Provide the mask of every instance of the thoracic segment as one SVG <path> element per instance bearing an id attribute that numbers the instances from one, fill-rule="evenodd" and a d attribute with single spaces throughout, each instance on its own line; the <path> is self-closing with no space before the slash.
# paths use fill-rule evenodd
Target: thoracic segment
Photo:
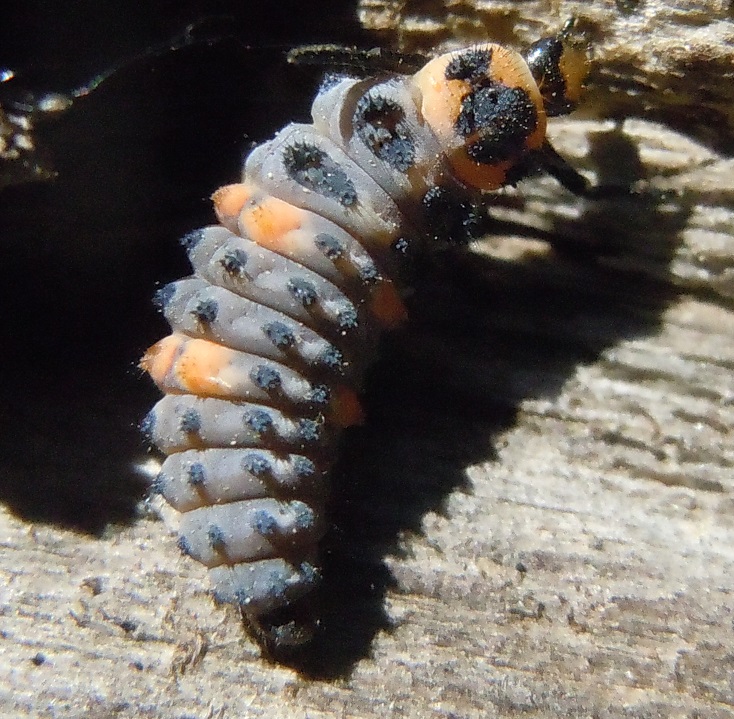
<path id="1" fill-rule="evenodd" d="M 545 114 L 538 86 L 519 54 L 488 44 L 437 58 L 415 75 L 366 80 L 336 77 L 324 87 L 312 105 L 313 125 L 291 124 L 247 156 L 242 182 L 220 188 L 213 197 L 219 224 L 190 233 L 181 241 L 192 263 L 193 275 L 163 287 L 155 298 L 173 332 L 151 348 L 141 362 L 165 394 L 143 422 L 142 429 L 167 456 L 154 487 L 182 516 L 179 546 L 210 568 L 214 592 L 221 601 L 237 603 L 254 622 L 267 626 L 266 615 L 289 607 L 307 595 L 318 581 L 317 546 L 326 525 L 323 515 L 327 477 L 341 429 L 362 420 L 357 393 L 382 331 L 401 325 L 407 314 L 398 288 L 406 255 L 421 237 L 438 237 L 437 225 L 455 229 L 470 221 L 447 222 L 441 207 L 462 207 L 445 199 L 500 187 L 515 162 L 544 143 Z M 273 625 L 272 641 L 308 633 L 288 633 Z M 436 208 L 435 219 L 424 219 L 428 207 Z"/>

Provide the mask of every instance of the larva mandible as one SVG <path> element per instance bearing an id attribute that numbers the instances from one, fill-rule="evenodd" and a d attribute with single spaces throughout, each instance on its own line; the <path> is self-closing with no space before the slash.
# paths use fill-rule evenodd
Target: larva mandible
<path id="1" fill-rule="evenodd" d="M 577 102 L 587 69 L 587 56 L 564 32 L 534 44 L 524 56 L 497 44 L 478 45 L 436 57 L 413 75 L 386 75 L 365 79 L 335 75 L 326 80 L 312 105 L 312 124 L 290 124 L 247 156 L 241 182 L 218 189 L 212 199 L 219 224 L 196 230 L 183 239 L 194 273 L 159 290 L 155 298 L 173 332 L 148 350 L 140 364 L 165 394 L 142 422 L 143 433 L 167 456 L 153 487 L 181 516 L 179 548 L 208 567 L 216 599 L 239 605 L 261 641 L 277 649 L 309 641 L 315 625 L 296 618 L 295 609 L 319 582 L 318 545 L 326 526 L 323 514 L 328 478 L 342 429 L 363 421 L 358 394 L 362 376 L 374 357 L 381 332 L 399 326 L 407 317 L 401 294 L 406 249 L 457 240 L 457 228 L 467 234 L 481 194 L 515 182 L 537 166 L 545 169 L 570 189 L 582 193 L 593 190 L 555 152 L 546 139 L 546 117 L 570 112 Z"/>

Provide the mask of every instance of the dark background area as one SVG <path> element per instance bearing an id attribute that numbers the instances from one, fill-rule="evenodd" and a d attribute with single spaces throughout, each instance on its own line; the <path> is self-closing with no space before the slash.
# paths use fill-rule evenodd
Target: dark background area
<path id="1" fill-rule="evenodd" d="M 313 2 L 237 2 L 18 2 L 5 5 L 0 26 L 0 66 L 14 70 L 16 77 L 0 86 L 0 105 L 53 91 L 67 93 L 116 67 L 105 81 L 59 116 L 33 116 L 38 157 L 58 175 L 51 181 L 11 186 L 0 191 L 0 238 L 6 279 L 0 291 L 5 342 L 0 402 L 2 416 L 0 498 L 21 516 L 97 532 L 109 523 L 129 521 L 145 487 L 132 465 L 146 455 L 135 425 L 159 395 L 136 367 L 137 358 L 166 328 L 149 303 L 157 285 L 189 272 L 176 239 L 188 230 L 213 221 L 208 195 L 221 184 L 237 180 L 242 157 L 250 143 L 266 139 L 290 120 L 305 120 L 320 71 L 287 66 L 284 52 L 299 44 L 317 42 L 370 44 L 357 27 L 354 4 L 340 0 Z M 180 42 L 188 26 L 190 44 Z"/>

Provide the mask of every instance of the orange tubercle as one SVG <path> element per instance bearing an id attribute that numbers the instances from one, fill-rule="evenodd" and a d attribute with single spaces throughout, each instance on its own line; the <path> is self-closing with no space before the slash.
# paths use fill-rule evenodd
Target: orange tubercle
<path id="1" fill-rule="evenodd" d="M 288 239 L 288 233 L 300 229 L 303 223 L 305 212 L 288 203 L 271 196 L 267 195 L 261 198 L 254 199 L 243 208 L 239 220 L 239 226 L 243 233 L 259 245 L 273 251 L 288 255 L 295 249 Z"/>
<path id="2" fill-rule="evenodd" d="M 369 309 L 371 313 L 384 328 L 391 329 L 397 327 L 407 320 L 408 316 L 407 310 L 394 284 L 388 281 L 378 284 L 372 292 L 368 302 Z"/>
<path id="3" fill-rule="evenodd" d="M 480 188 L 485 191 L 490 191 L 498 189 L 506 183 L 507 172 L 512 166 L 513 162 L 504 162 L 493 164 L 484 164 L 476 162 L 468 156 L 464 147 L 449 156 L 449 161 L 454 174 L 459 181 L 470 187 Z"/>
<path id="4" fill-rule="evenodd" d="M 223 371 L 231 363 L 234 351 L 207 340 L 197 339 L 187 339 L 174 366 L 175 378 L 182 390 L 203 396 L 228 396 L 228 389 L 222 378 Z"/>
<path id="5" fill-rule="evenodd" d="M 216 215 L 220 223 L 233 232 L 237 232 L 237 222 L 242 209 L 251 196 L 251 189 L 246 183 L 237 183 L 220 187 L 213 194 L 211 198 L 213 202 Z"/>
<path id="6" fill-rule="evenodd" d="M 161 385 L 174 365 L 185 339 L 183 335 L 177 334 L 173 334 L 164 338 L 149 348 L 141 359 L 138 366 L 149 374 L 156 384 Z"/>
<path id="7" fill-rule="evenodd" d="M 207 340 L 190 338 L 175 332 L 151 347 L 140 362 L 140 367 L 147 371 L 162 391 L 187 392 L 202 396 L 228 397 L 228 388 L 223 376 L 227 367 L 231 362 L 235 351 Z"/>
<path id="8" fill-rule="evenodd" d="M 332 396 L 330 404 L 331 420 L 338 426 L 342 428 L 363 424 L 365 419 L 364 411 L 358 396 L 355 391 L 345 385 L 340 385 L 332 390 Z"/>

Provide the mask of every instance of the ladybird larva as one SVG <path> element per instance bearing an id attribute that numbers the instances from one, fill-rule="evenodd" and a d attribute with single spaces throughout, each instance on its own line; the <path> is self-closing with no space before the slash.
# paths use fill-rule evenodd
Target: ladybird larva
<path id="1" fill-rule="evenodd" d="M 219 224 L 194 231 L 183 239 L 194 274 L 160 289 L 155 298 L 173 333 L 150 348 L 140 363 L 165 394 L 144 420 L 141 428 L 166 457 L 153 488 L 181 515 L 180 550 L 208 566 L 216 598 L 239 605 L 261 641 L 278 649 L 309 640 L 317 620 L 304 620 L 296 609 L 318 583 L 318 545 L 327 525 L 324 510 L 330 468 L 334 463 L 342 430 L 363 421 L 359 392 L 363 376 L 375 355 L 381 333 L 399 326 L 408 317 L 401 294 L 405 281 L 406 247 L 416 252 L 436 242 L 457 241 L 456 228 L 471 229 L 481 195 L 516 181 L 536 167 L 543 167 L 572 190 L 585 191 L 585 182 L 554 153 L 546 138 L 546 117 L 569 112 L 576 103 L 586 71 L 586 56 L 569 42 L 566 31 L 535 44 L 524 57 L 500 45 L 484 44 L 435 57 L 415 74 L 372 78 L 330 77 L 312 103 L 312 125 L 290 124 L 247 156 L 241 183 L 221 187 L 212 197 Z"/>

